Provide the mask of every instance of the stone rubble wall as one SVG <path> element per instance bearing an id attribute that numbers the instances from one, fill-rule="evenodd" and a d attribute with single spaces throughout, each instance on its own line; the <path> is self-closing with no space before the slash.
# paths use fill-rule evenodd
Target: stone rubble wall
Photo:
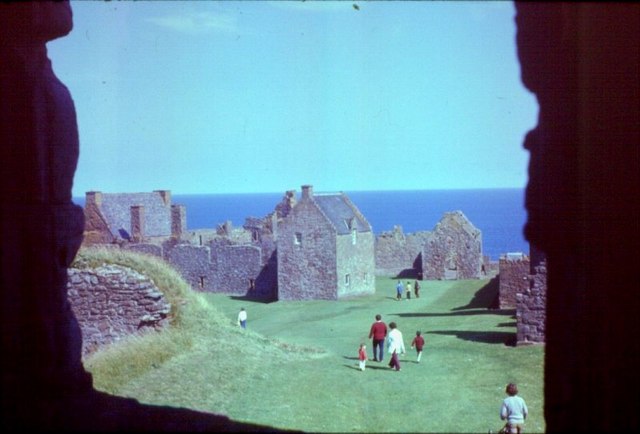
<path id="1" fill-rule="evenodd" d="M 535 343 L 541 343 L 545 342 L 546 327 L 546 316 L 547 312 L 546 305 L 547 281 L 547 262 L 544 255 L 536 255 L 532 248 L 531 267 L 531 273 L 529 276 L 527 287 L 523 293 L 517 295 L 516 307 L 517 311 L 517 345 Z"/>
<path id="2" fill-rule="evenodd" d="M 502 256 L 499 261 L 499 309 L 512 309 L 516 308 L 517 302 L 517 294 L 524 294 L 529 288 L 530 262 L 528 257 L 523 255 L 520 259 L 510 259 Z"/>
<path id="3" fill-rule="evenodd" d="M 166 326 L 171 307 L 160 290 L 155 285 L 151 279 L 130 268 L 118 265 L 104 265 L 96 268 L 82 269 L 68 268 L 67 294 L 73 311 L 81 328 L 83 340 L 82 353 L 85 355 L 94 351 L 105 345 L 118 341 L 133 334 Z"/>
<path id="4" fill-rule="evenodd" d="M 395 226 L 393 231 L 384 232 L 376 237 L 375 246 L 375 263 L 376 275 L 407 277 L 420 277 L 422 272 L 421 252 L 429 232 L 424 231 L 408 234 L 404 234 L 401 226 Z"/>

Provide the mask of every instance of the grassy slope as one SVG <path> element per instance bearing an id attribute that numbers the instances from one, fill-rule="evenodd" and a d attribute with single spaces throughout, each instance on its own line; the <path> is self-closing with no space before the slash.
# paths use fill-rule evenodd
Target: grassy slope
<path id="1" fill-rule="evenodd" d="M 492 294 L 480 288 L 488 281 L 425 282 L 421 299 L 394 301 L 395 281 L 379 278 L 377 295 L 339 302 L 322 301 L 258 303 L 218 294 L 185 294 L 186 304 L 179 306 L 180 327 L 104 351 L 87 361 L 99 388 L 154 404 L 164 404 L 226 414 L 235 419 L 279 427 L 316 431 L 486 432 L 502 425 L 497 415 L 507 381 L 516 381 L 530 409 L 527 432 L 544 432 L 542 409 L 543 347 L 507 347 L 503 342 L 513 336 L 515 329 L 514 311 L 486 311 Z M 357 347 L 360 342 L 366 342 L 371 356 L 368 329 L 376 313 L 381 313 L 385 322 L 396 321 L 405 338 L 408 354 L 402 357 L 402 372 L 389 371 L 385 363 L 369 362 L 364 373 L 357 369 Z M 427 342 L 421 364 L 414 363 L 415 353 L 408 347 L 416 329 L 422 330 Z M 241 305 L 247 309 L 249 316 L 247 331 L 235 326 L 234 319 Z M 130 362 L 146 354 L 151 355 L 142 362 Z M 155 353 L 171 354 L 154 361 Z"/>

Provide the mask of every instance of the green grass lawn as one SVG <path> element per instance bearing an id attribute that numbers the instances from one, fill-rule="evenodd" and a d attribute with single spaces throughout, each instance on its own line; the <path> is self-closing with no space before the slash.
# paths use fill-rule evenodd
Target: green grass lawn
<path id="1" fill-rule="evenodd" d="M 193 294 L 185 301 L 179 328 L 142 338 L 136 338 L 101 352 L 86 361 L 87 368 L 93 372 L 97 388 L 120 395 L 134 397 L 145 403 L 177 406 L 226 415 L 236 420 L 269 425 L 274 427 L 319 432 L 481 432 L 496 431 L 502 424 L 498 415 L 506 383 L 515 381 L 531 412 L 526 424 L 526 432 L 543 432 L 543 346 L 514 347 L 504 344 L 515 339 L 515 310 L 487 310 L 495 294 L 486 280 L 423 282 L 420 299 L 395 301 L 395 279 L 377 278 L 377 294 L 350 300 L 261 303 L 221 294 Z M 357 368 L 357 348 L 364 341 L 370 358 L 371 348 L 368 331 L 376 313 L 382 314 L 385 322 L 395 321 L 404 335 L 407 354 L 401 357 L 402 370 L 396 373 L 387 367 L 388 354 L 384 363 L 368 362 L 364 373 Z M 416 354 L 409 347 L 416 330 L 422 330 L 426 343 L 421 363 L 415 363 Z M 163 345 L 169 346 L 173 355 L 154 362 L 152 357 L 140 363 L 133 360 Z M 239 307 L 245 307 L 249 315 L 247 331 L 234 324 Z M 128 372 L 127 364 L 136 368 Z"/>

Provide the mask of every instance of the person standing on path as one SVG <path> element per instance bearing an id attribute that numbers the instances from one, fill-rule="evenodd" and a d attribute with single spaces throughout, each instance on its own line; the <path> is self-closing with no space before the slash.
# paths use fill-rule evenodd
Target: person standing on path
<path id="1" fill-rule="evenodd" d="M 524 422 L 528 415 L 528 409 L 524 400 L 524 399 L 518 396 L 518 390 L 517 385 L 513 383 L 509 383 L 506 387 L 505 391 L 509 396 L 503 400 L 500 412 L 500 418 L 507 421 L 508 432 L 515 434 L 521 434 L 523 430 Z"/>
<path id="2" fill-rule="evenodd" d="M 415 297 L 418 298 L 419 298 L 420 285 L 418 280 L 415 280 L 414 285 L 414 289 Z"/>
<path id="3" fill-rule="evenodd" d="M 406 286 L 406 295 L 407 299 L 411 299 L 411 296 L 412 286 L 410 282 L 411 281 L 407 281 Z"/>
<path id="4" fill-rule="evenodd" d="M 388 337 L 388 351 L 391 355 L 391 360 L 389 364 L 389 368 L 395 368 L 396 372 L 401 370 L 400 361 L 399 363 L 398 353 L 404 354 L 406 353 L 402 334 L 397 328 L 396 322 L 391 322 L 389 325 L 390 330 Z"/>
<path id="5" fill-rule="evenodd" d="M 240 326 L 244 329 L 246 329 L 247 313 L 243 307 L 239 310 L 241 311 L 238 313 L 237 321 Z"/>
<path id="6" fill-rule="evenodd" d="M 397 295 L 397 299 L 399 302 L 402 298 L 402 295 L 404 291 L 404 288 L 402 283 L 399 279 L 397 286 L 396 287 Z"/>
<path id="7" fill-rule="evenodd" d="M 421 331 L 417 331 L 415 336 L 411 344 L 411 349 L 415 348 L 417 352 L 417 363 L 420 363 L 423 348 L 424 344 L 424 339 L 421 335 Z"/>
<path id="8" fill-rule="evenodd" d="M 381 320 L 381 315 L 377 314 L 375 317 L 376 321 L 372 324 L 370 330 L 369 337 L 373 342 L 373 360 L 377 362 L 382 362 L 384 353 L 384 341 L 387 335 L 387 327 L 385 323 Z M 376 354 L 376 348 L 378 348 L 378 352 Z"/>

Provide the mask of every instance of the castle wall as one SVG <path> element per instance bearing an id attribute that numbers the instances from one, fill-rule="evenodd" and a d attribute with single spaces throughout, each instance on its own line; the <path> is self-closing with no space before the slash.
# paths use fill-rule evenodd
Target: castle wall
<path id="1" fill-rule="evenodd" d="M 499 307 L 502 309 L 512 309 L 516 308 L 517 295 L 525 293 L 529 288 L 530 260 L 526 255 L 520 255 L 512 257 L 508 255 L 502 255 L 499 261 Z"/>
<path id="2" fill-rule="evenodd" d="M 215 269 L 215 292 L 244 295 L 254 288 L 256 279 L 260 272 L 262 267 L 261 254 L 261 248 L 250 245 L 230 245 L 228 246 L 221 246 L 217 251 Z"/>
<path id="3" fill-rule="evenodd" d="M 520 294 L 518 294 L 516 302 L 517 314 L 517 343 L 520 344 L 545 342 L 546 325 L 547 269 L 547 261 L 543 254 L 532 247 L 531 252 L 531 273 L 528 280 L 529 286 Z"/>
<path id="4" fill-rule="evenodd" d="M 325 218 L 312 200 L 303 198 L 293 209 L 279 228 L 277 257 L 278 267 L 278 300 L 284 300 L 337 299 L 336 250 L 336 237 L 335 230 Z M 296 234 L 300 234 L 300 243 L 296 244 Z"/>
<path id="5" fill-rule="evenodd" d="M 374 236 L 372 232 L 361 232 L 356 234 L 356 241 L 354 245 L 352 235 L 339 235 L 336 240 L 337 254 L 337 294 L 338 298 L 348 297 L 349 296 L 375 293 L 375 281 Z"/>
<path id="6" fill-rule="evenodd" d="M 375 267 L 377 275 L 404 277 L 420 277 L 422 272 L 421 252 L 427 236 L 429 232 L 424 231 L 411 234 L 404 234 L 400 226 L 395 226 L 393 231 L 385 232 L 376 237 L 375 244 Z"/>
<path id="7" fill-rule="evenodd" d="M 460 211 L 446 212 L 444 216 L 436 226 L 433 232 L 428 233 L 422 255 L 422 269 L 424 278 L 430 280 L 476 279 L 481 277 L 481 268 L 483 263 L 482 246 L 482 233 L 476 229 Z"/>
<path id="8" fill-rule="evenodd" d="M 161 245 L 149 243 L 127 243 L 122 246 L 124 249 L 158 257 L 163 258 L 163 248 Z"/>
<path id="9" fill-rule="evenodd" d="M 82 331 L 83 342 L 82 351 L 84 355 L 94 351 L 104 345 L 118 341 L 132 334 L 166 325 L 171 306 L 150 279 L 129 268 L 117 265 L 107 265 L 92 269 L 79 269 L 69 268 L 67 272 L 68 276 L 67 291 L 69 301 Z"/>
<path id="10" fill-rule="evenodd" d="M 188 244 L 179 244 L 169 251 L 167 255 L 168 262 L 177 269 L 184 279 L 191 285 L 194 290 L 205 291 L 215 291 L 215 274 L 211 267 L 210 252 L 210 248 L 206 246 L 195 246 Z"/>

